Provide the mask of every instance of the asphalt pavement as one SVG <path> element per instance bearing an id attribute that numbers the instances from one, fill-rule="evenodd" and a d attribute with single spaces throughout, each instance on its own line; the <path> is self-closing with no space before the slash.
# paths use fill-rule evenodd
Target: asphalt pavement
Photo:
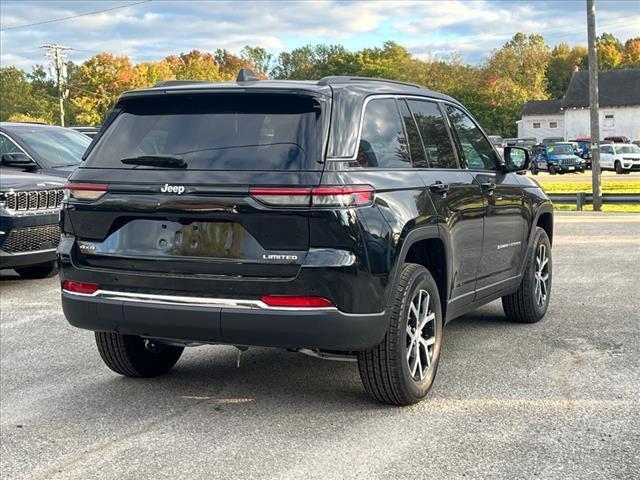
<path id="1" fill-rule="evenodd" d="M 497 301 L 446 326 L 441 364 L 430 398 L 416 406 L 401 408 L 379 405 L 368 398 L 361 385 L 355 364 L 325 361 L 274 349 L 253 348 L 243 354 L 239 369 L 234 347 L 216 346 L 189 348 L 169 375 L 155 379 L 127 379 L 114 374 L 102 364 L 91 333 L 69 327 L 61 312 L 57 279 L 23 280 L 4 270 L 0 282 L 0 466 L 2 479 L 117 479 L 174 478 L 202 479 L 399 478 L 449 479 L 468 478 L 639 478 L 640 465 L 640 215 L 569 213 L 556 215 L 552 300 L 546 319 L 534 325 L 507 324 Z"/>

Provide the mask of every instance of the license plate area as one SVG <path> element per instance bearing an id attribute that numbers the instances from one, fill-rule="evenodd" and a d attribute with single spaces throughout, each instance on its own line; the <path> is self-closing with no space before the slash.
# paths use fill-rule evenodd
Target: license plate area
<path id="1" fill-rule="evenodd" d="M 77 241 L 79 254 L 89 257 L 100 256 L 115 256 L 125 258 L 174 259 L 214 261 L 227 260 L 263 262 L 267 253 L 278 253 L 272 251 L 266 252 L 253 236 L 239 223 L 224 221 L 197 221 L 185 223 L 175 221 L 138 219 L 127 223 L 107 237 L 103 242 Z M 297 254 L 296 260 L 289 258 L 281 263 L 298 263 L 302 256 Z"/>

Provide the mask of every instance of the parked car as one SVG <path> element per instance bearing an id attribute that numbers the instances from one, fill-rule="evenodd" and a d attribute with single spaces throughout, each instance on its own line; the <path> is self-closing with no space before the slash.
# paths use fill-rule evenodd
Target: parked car
<path id="1" fill-rule="evenodd" d="M 635 140 L 637 141 L 630 142 L 633 144 L 640 147 L 640 140 Z"/>
<path id="2" fill-rule="evenodd" d="M 49 275 L 55 270 L 56 248 L 60 241 L 59 216 L 60 208 L 63 198 L 63 182 L 60 178 L 17 171 L 0 166 L 0 269 L 14 268 L 20 276 L 27 278 L 41 278 Z"/>
<path id="3" fill-rule="evenodd" d="M 590 139 L 586 138 L 579 138 L 571 141 L 578 144 L 579 155 L 583 160 L 586 168 L 591 168 L 591 143 Z"/>
<path id="4" fill-rule="evenodd" d="M 517 146 L 522 147 L 527 149 L 530 155 L 532 154 L 534 148 L 537 144 L 537 141 L 534 139 L 518 139 L 515 144 L 515 146 Z"/>
<path id="5" fill-rule="evenodd" d="M 518 138 L 506 138 L 502 141 L 504 141 L 505 146 L 515 146 L 518 140 Z"/>
<path id="6" fill-rule="evenodd" d="M 547 171 L 552 175 L 557 173 L 580 172 L 584 172 L 584 165 L 581 158 L 574 154 L 574 150 L 573 145 L 566 143 L 543 146 L 542 145 L 535 149 L 531 165 L 531 171 L 533 175 L 537 175 L 541 171 Z"/>
<path id="7" fill-rule="evenodd" d="M 630 143 L 624 144 L 617 144 L 601 145 L 600 150 L 600 162 L 602 170 L 613 170 L 618 174 L 622 174 L 640 170 L 640 147 Z"/>
<path id="8" fill-rule="evenodd" d="M 541 144 L 547 146 L 545 145 L 550 145 L 560 143 L 565 141 L 563 137 L 549 137 L 547 138 L 543 138 Z"/>
<path id="9" fill-rule="evenodd" d="M 99 127 L 89 126 L 73 126 L 75 127 L 70 127 L 74 130 L 87 136 L 91 139 L 93 139 L 99 132 Z"/>
<path id="10" fill-rule="evenodd" d="M 627 137 L 623 136 L 608 136 L 603 139 L 601 143 L 623 143 L 627 144 L 631 142 L 630 141 Z"/>
<path id="11" fill-rule="evenodd" d="M 91 141 L 87 136 L 70 129 L 61 127 L 29 123 L 16 123 L 0 122 L 0 165 L 13 168 L 22 171 L 66 178 L 80 163 L 84 152 Z"/>
<path id="12" fill-rule="evenodd" d="M 551 294 L 553 217 L 552 204 L 535 180 L 515 174 L 529 167 L 526 149 L 506 146 L 503 161 L 470 113 L 453 98 L 413 85 L 370 78 L 328 77 L 318 81 L 262 81 L 243 73 L 236 83 L 166 85 L 122 94 L 100 135 L 66 185 L 67 199 L 61 214 L 63 237 L 59 250 L 63 313 L 73 326 L 94 330 L 98 349 L 108 368 L 129 377 L 152 377 L 169 371 L 187 346 L 202 343 L 289 348 L 329 359 L 356 360 L 366 391 L 381 402 L 406 406 L 425 398 L 433 382 L 440 357 L 445 322 L 501 297 L 508 320 L 535 323 L 545 315 Z"/>

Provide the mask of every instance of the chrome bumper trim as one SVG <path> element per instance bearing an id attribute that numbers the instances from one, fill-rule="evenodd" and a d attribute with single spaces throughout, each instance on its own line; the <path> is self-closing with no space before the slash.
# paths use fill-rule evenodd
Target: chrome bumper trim
<path id="1" fill-rule="evenodd" d="M 307 307 L 272 307 L 259 300 L 213 298 L 150 294 L 129 292 L 122 292 L 106 290 L 98 290 L 91 294 L 86 294 L 70 291 L 63 289 L 63 292 L 67 294 L 81 297 L 98 298 L 109 300 L 173 305 L 196 306 L 205 306 L 215 308 L 232 308 L 295 311 L 337 311 L 337 307 L 323 307 L 319 308 Z"/>

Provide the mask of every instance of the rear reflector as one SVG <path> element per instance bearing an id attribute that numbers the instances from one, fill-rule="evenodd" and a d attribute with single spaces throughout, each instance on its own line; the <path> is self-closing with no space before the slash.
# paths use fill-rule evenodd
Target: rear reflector
<path id="1" fill-rule="evenodd" d="M 298 206 L 331 207 L 337 208 L 344 207 L 359 207 L 373 204 L 374 194 L 374 189 L 369 185 L 356 185 L 354 186 L 326 186 L 311 188 L 306 187 L 296 188 L 262 188 L 258 187 L 249 189 L 251 196 L 264 204 L 278 206 Z"/>
<path id="2" fill-rule="evenodd" d="M 71 198 L 79 200 L 96 200 L 103 196 L 107 192 L 108 188 L 105 184 L 72 183 L 67 183 L 64 187 L 65 195 L 67 199 Z"/>
<path id="3" fill-rule="evenodd" d="M 335 307 L 334 303 L 327 299 L 322 297 L 308 296 L 296 296 L 274 295 L 260 297 L 262 302 L 271 307 L 296 308 L 324 308 Z"/>
<path id="4" fill-rule="evenodd" d="M 95 293 L 98 289 L 98 285 L 93 283 L 88 283 L 65 280 L 63 283 L 63 290 L 75 293 L 87 294 L 91 294 Z"/>

